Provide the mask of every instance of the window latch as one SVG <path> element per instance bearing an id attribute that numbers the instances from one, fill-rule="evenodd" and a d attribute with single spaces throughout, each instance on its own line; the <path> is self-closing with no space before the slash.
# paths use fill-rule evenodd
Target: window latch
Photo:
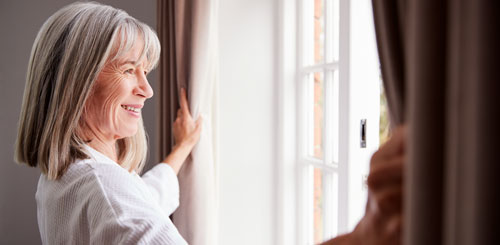
<path id="1" fill-rule="evenodd" d="M 362 148 L 366 148 L 366 141 L 367 119 L 361 119 L 360 126 L 360 147 Z"/>

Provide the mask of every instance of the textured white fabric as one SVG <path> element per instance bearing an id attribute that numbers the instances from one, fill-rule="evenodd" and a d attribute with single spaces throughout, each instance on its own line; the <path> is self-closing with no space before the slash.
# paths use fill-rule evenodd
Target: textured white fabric
<path id="1" fill-rule="evenodd" d="M 187 244 L 169 218 L 172 213 L 179 205 L 179 189 L 177 177 L 172 168 L 166 164 L 159 164 L 153 168 L 141 177 L 135 173 L 130 173 L 106 156 L 87 146 L 86 149 L 92 158 L 77 161 L 71 165 L 65 174 L 57 181 L 48 180 L 43 173 L 40 177 L 36 194 L 38 223 L 43 244 Z"/>

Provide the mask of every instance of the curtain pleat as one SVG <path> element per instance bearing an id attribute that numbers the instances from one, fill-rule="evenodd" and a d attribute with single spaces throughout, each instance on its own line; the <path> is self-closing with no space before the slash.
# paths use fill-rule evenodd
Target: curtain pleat
<path id="1" fill-rule="evenodd" d="M 217 166 L 218 158 L 217 115 L 218 103 L 218 70 L 217 43 L 218 27 L 217 18 L 218 0 L 180 0 L 174 1 L 158 0 L 158 31 L 162 48 L 160 68 L 160 131 L 160 160 L 172 150 L 173 140 L 171 129 L 176 116 L 179 88 L 186 88 L 191 114 L 196 120 L 200 115 L 204 116 L 200 139 L 181 169 L 178 175 L 180 191 L 180 206 L 171 217 L 180 233 L 190 245 L 217 245 L 218 231 L 218 173 Z"/>
<path id="2" fill-rule="evenodd" d="M 173 146 L 174 142 L 172 131 L 172 126 L 176 116 L 175 114 L 179 107 L 178 99 L 177 74 L 177 64 L 176 60 L 177 54 L 176 50 L 175 19 L 175 5 L 176 1 L 167 1 L 157 0 L 157 32 L 162 48 L 160 58 L 159 67 L 158 102 L 159 100 L 158 123 L 158 130 L 160 137 L 158 137 L 158 159 L 162 159 L 169 154 Z"/>
<path id="3" fill-rule="evenodd" d="M 406 80 L 408 89 L 407 106 L 409 129 L 407 180 L 407 194 L 405 204 L 408 220 L 407 224 L 408 232 L 406 238 L 407 244 L 441 244 L 443 220 L 443 178 L 445 163 L 444 155 L 445 151 L 444 146 L 446 115 L 445 103 L 446 93 L 445 89 L 446 81 L 446 8 L 445 1 L 425 1 L 419 2 L 413 1 L 408 3 L 407 47 L 407 55 L 405 59 L 407 70 Z"/>
<path id="4" fill-rule="evenodd" d="M 500 171 L 497 139 L 500 133 L 496 118 L 500 112 L 497 94 L 500 90 L 500 75 L 496 66 L 500 49 L 499 44 L 500 9 L 498 1 L 478 0 L 473 1 L 461 0 L 436 1 L 432 0 L 411 0 L 399 1 L 373 0 L 373 5 L 378 45 L 385 88 L 388 95 L 389 109 L 395 123 L 408 122 L 408 152 L 404 206 L 405 217 L 404 244 L 445 244 L 449 245 L 474 244 L 500 244 L 500 238 L 496 224 L 500 218 L 500 196 L 496 174 Z"/>

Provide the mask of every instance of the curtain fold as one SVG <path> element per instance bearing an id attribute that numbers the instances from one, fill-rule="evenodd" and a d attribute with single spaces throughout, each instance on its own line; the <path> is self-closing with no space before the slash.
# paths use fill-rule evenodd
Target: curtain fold
<path id="1" fill-rule="evenodd" d="M 173 221 L 181 234 L 190 245 L 204 244 L 208 245 L 217 244 L 218 226 L 218 140 L 217 136 L 218 104 L 218 70 L 217 43 L 218 27 L 217 18 L 218 0 L 180 0 L 174 1 L 158 0 L 158 33 L 162 47 L 160 67 L 160 86 L 159 96 L 161 101 L 159 115 L 160 135 L 159 150 L 161 159 L 171 151 L 173 144 L 172 125 L 175 119 L 178 106 L 178 95 L 180 88 L 186 88 L 190 109 L 194 119 L 203 116 L 203 122 L 200 140 L 183 166 L 178 175 L 180 187 L 180 205 L 173 215 Z"/>
<path id="2" fill-rule="evenodd" d="M 378 45 L 378 50 L 382 69 L 381 71 L 388 104 L 391 124 L 393 126 L 399 125 L 405 121 L 405 115 L 404 111 L 405 105 L 405 85 L 404 80 L 405 70 L 403 58 L 405 53 L 404 46 L 404 34 L 405 10 L 403 0 L 381 1 L 373 0 L 373 8 L 375 16 L 374 20 L 376 33 L 376 38 Z"/>
<path id="3" fill-rule="evenodd" d="M 177 59 L 175 27 L 175 1 L 169 1 L 157 0 L 157 32 L 161 45 L 161 51 L 159 65 L 158 102 L 159 100 L 158 123 L 158 130 L 159 134 L 158 141 L 158 159 L 163 159 L 172 149 L 174 141 L 172 131 L 172 126 L 176 116 L 175 113 L 179 107 L 178 99 L 177 74 Z"/>
<path id="4" fill-rule="evenodd" d="M 500 49 L 499 44 L 500 9 L 498 1 L 478 0 L 473 1 L 461 0 L 435 1 L 431 0 L 373 0 L 373 6 L 379 52 L 392 122 L 399 123 L 406 121 L 408 125 L 408 163 L 406 175 L 404 244 L 445 244 L 450 245 L 471 244 L 500 244 L 500 237 L 496 232 L 497 222 L 500 218 L 500 197 L 497 187 L 496 175 L 500 170 L 500 158 L 496 152 L 497 140 L 500 134 L 495 118 L 500 112 L 496 93 L 500 92 L 500 75 L 495 68 Z"/>

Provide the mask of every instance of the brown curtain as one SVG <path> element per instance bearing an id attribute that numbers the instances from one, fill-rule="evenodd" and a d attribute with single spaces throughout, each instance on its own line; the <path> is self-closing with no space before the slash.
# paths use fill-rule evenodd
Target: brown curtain
<path id="1" fill-rule="evenodd" d="M 172 126 L 176 116 L 176 113 L 179 107 L 178 98 L 179 89 L 177 85 L 179 80 L 177 70 L 177 66 L 182 56 L 182 52 L 177 52 L 176 40 L 175 1 L 171 1 L 157 0 L 157 34 L 160 40 L 162 50 L 161 51 L 159 66 L 159 77 L 158 92 L 159 108 L 158 117 L 159 121 L 158 154 L 158 159 L 164 159 L 171 151 L 174 143 L 174 139 L 172 133 Z"/>
<path id="2" fill-rule="evenodd" d="M 178 107 L 178 94 L 181 87 L 186 88 L 190 110 L 195 120 L 198 116 L 203 115 L 203 123 L 200 139 L 181 169 L 178 174 L 180 193 L 180 203 L 179 207 L 172 216 L 173 221 L 180 233 L 190 245 L 216 245 L 218 233 L 218 216 L 217 203 L 218 199 L 217 156 L 218 143 L 217 136 L 217 104 L 218 78 L 217 39 L 218 31 L 217 16 L 218 0 L 158 0 L 158 33 L 162 48 L 160 64 L 160 89 L 159 94 L 160 100 L 159 123 L 160 127 L 159 146 L 160 159 L 164 158 L 172 149 L 173 144 L 172 127 Z"/>
<path id="3" fill-rule="evenodd" d="M 496 234 L 500 215 L 500 197 L 496 175 L 500 172 L 497 140 L 500 136 L 500 130 L 496 119 L 500 112 L 498 99 L 500 90 L 500 73 L 496 67 L 500 49 L 500 10 L 499 1 L 479 0 L 373 0 L 373 5 L 377 38 L 383 77 L 388 99 L 392 122 L 396 124 L 407 122 L 409 131 L 407 179 L 406 183 L 404 244 L 445 244 L 449 245 L 472 244 L 500 244 L 500 234 Z"/>

